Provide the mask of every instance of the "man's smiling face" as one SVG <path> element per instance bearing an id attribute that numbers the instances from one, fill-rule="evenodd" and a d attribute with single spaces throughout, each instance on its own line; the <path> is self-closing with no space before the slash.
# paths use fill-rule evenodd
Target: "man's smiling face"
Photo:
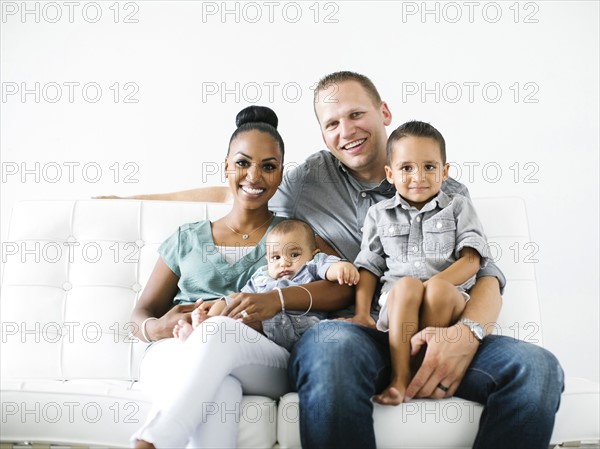
<path id="1" fill-rule="evenodd" d="M 345 81 L 327 87 L 319 92 L 315 108 L 324 141 L 328 148 L 335 157 L 346 166 L 353 175 L 360 179 L 367 179 L 371 173 L 383 174 L 383 166 L 385 162 L 385 147 L 387 139 L 385 128 L 391 121 L 391 114 L 385 102 L 376 105 L 365 89 L 357 81 Z"/>

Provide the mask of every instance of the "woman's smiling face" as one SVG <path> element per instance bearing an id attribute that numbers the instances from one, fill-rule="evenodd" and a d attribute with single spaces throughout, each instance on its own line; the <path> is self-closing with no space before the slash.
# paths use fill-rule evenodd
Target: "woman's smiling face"
<path id="1" fill-rule="evenodd" d="M 277 141 L 268 133 L 257 130 L 251 130 L 241 133 L 231 142 L 229 152 L 225 164 L 226 176 L 235 201 L 245 204 L 250 208 L 254 209 L 268 202 L 275 193 L 282 180 L 283 168 L 283 157 Z"/>

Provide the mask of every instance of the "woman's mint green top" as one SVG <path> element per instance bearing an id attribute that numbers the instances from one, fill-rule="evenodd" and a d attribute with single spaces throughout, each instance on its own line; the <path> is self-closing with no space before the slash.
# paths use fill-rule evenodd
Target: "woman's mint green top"
<path id="1" fill-rule="evenodd" d="M 172 271 L 180 278 L 178 282 L 179 291 L 173 300 L 175 304 L 183 302 L 194 302 L 198 299 L 213 300 L 235 292 L 239 292 L 258 268 L 266 264 L 266 258 L 265 237 L 272 227 L 286 218 L 274 217 L 267 231 L 258 244 L 236 263 L 231 265 L 217 249 L 211 234 L 211 222 L 207 220 L 180 226 L 177 231 L 162 243 L 158 251 L 163 260 Z"/>

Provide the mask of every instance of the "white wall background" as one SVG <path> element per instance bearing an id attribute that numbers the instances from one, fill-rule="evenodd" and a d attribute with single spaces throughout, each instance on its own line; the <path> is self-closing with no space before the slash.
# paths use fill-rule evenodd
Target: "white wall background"
<path id="1" fill-rule="evenodd" d="M 100 194 L 127 194 L 171 191 L 221 183 L 221 176 L 215 173 L 224 157 L 236 112 L 251 102 L 270 106 L 278 113 L 290 163 L 299 163 L 312 152 L 324 148 L 312 110 L 311 87 L 322 75 L 345 68 L 370 75 L 394 114 L 392 129 L 410 118 L 432 122 L 445 136 L 455 176 L 468 185 L 473 196 L 521 196 L 527 201 L 533 246 L 519 249 L 519 259 L 530 255 L 536 264 L 546 346 L 559 357 L 568 375 L 599 379 L 598 277 L 599 57 L 599 2 L 285 2 L 71 2 L 2 2 L 2 6 L 1 53 L 2 96 L 0 129 L 2 166 L 1 203 L 3 240 L 11 207 L 16 200 L 82 198 Z"/>

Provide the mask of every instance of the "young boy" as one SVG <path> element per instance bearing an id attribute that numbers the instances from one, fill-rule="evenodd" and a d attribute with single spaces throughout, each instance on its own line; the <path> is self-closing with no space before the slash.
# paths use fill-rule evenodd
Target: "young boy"
<path id="1" fill-rule="evenodd" d="M 267 265 L 258 269 L 241 291 L 246 292 L 260 293 L 291 286 L 303 287 L 299 285 L 323 279 L 354 285 L 358 282 L 358 271 L 352 264 L 337 257 L 319 252 L 312 227 L 300 220 L 285 220 L 273 227 L 266 238 Z M 312 298 L 309 293 L 310 302 L 306 312 L 300 312 L 283 310 L 272 318 L 262 322 L 262 331 L 269 339 L 291 351 L 294 344 L 305 331 L 322 319 L 326 317 L 325 313 L 310 312 L 312 305 Z M 205 317 L 197 307 L 192 316 L 192 325 L 182 320 L 175 326 L 174 336 L 184 341 Z M 207 316 L 214 316 L 221 313 L 230 298 L 226 297 L 212 305 Z M 284 300 L 280 290 L 280 297 L 284 308 Z"/>
<path id="2" fill-rule="evenodd" d="M 386 178 L 398 189 L 396 195 L 369 208 L 365 222 L 360 252 L 355 262 L 360 271 L 360 278 L 356 290 L 356 311 L 352 321 L 372 327 L 375 323 L 370 315 L 371 302 L 380 278 L 383 283 L 379 304 L 381 308 L 377 328 L 384 331 L 389 330 L 392 370 L 391 383 L 382 393 L 373 397 L 377 403 L 398 405 L 403 402 L 406 388 L 410 381 L 410 337 L 420 329 L 430 326 L 447 327 L 459 318 L 469 297 L 466 291 L 475 283 L 475 275 L 486 262 L 486 238 L 470 199 L 458 194 L 448 195 L 441 191 L 442 182 L 448 178 L 444 138 L 432 125 L 412 120 L 402 125 L 391 134 L 387 144 Z"/>

